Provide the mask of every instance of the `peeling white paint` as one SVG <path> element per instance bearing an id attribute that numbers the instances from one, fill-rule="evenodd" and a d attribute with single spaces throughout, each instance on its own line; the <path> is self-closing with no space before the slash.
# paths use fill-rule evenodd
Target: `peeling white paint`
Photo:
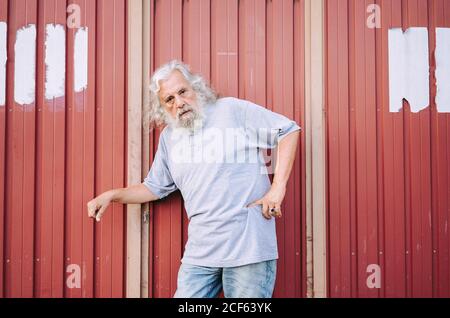
<path id="1" fill-rule="evenodd" d="M 35 83 L 36 35 L 36 25 L 31 24 L 18 30 L 16 34 L 15 50 L 14 89 L 14 94 L 15 102 L 22 105 L 31 104 L 35 101 Z"/>
<path id="2" fill-rule="evenodd" d="M 4 22 L 0 22 L 0 106 L 4 106 L 5 104 L 5 100 L 6 80 L 6 72 L 7 50 L 7 24 Z"/>
<path id="3" fill-rule="evenodd" d="M 45 94 L 47 100 L 64 96 L 65 92 L 65 31 L 63 25 L 58 25 L 48 24 L 46 27 L 46 50 L 45 57 L 46 71 Z"/>
<path id="4" fill-rule="evenodd" d="M 88 29 L 89 28 L 85 27 L 78 30 L 75 36 L 74 61 L 74 70 L 75 76 L 74 78 L 75 92 L 80 92 L 87 88 L 88 80 Z"/>
<path id="5" fill-rule="evenodd" d="M 0 107 L 5 105 L 6 87 L 6 72 L 7 52 L 7 24 L 4 22 L 0 22 Z"/>
<path id="6" fill-rule="evenodd" d="M 436 99 L 437 111 L 441 113 L 450 113 L 450 28 L 436 28 L 436 49 L 435 53 L 436 65 L 437 93 Z"/>
<path id="7" fill-rule="evenodd" d="M 421 111 L 429 106 L 429 61 L 428 32 L 427 28 L 410 28 L 404 34 L 401 28 L 389 29 L 389 76 L 390 98 L 390 112 L 398 112 L 402 109 L 404 97 L 410 103 L 411 112 L 416 113 Z"/>

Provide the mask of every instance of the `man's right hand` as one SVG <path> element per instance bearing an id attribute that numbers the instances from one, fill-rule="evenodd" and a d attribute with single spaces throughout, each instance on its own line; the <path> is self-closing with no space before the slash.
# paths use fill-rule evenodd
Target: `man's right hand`
<path id="1" fill-rule="evenodd" d="M 93 199 L 87 203 L 88 215 L 90 217 L 95 218 L 97 222 L 99 222 L 107 207 L 108 207 L 111 202 L 113 198 L 113 193 L 114 189 L 109 191 L 105 192 Z"/>
<path id="2" fill-rule="evenodd" d="M 98 223 L 107 208 L 111 202 L 116 202 L 124 204 L 140 204 L 152 201 L 158 200 L 158 197 L 151 192 L 143 183 L 135 185 L 125 188 L 119 188 L 107 191 L 103 193 L 87 203 L 88 215 L 90 217 L 95 218 Z"/>

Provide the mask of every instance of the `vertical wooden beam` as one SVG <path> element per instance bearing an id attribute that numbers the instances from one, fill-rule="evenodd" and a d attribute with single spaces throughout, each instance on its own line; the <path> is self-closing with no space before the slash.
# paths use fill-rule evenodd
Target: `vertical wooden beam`
<path id="1" fill-rule="evenodd" d="M 307 284 L 307 289 L 306 294 L 308 298 L 311 298 L 313 294 L 313 267 L 312 242 L 312 217 L 311 206 L 312 200 L 311 193 L 312 189 L 311 174 L 311 117 L 311 13 L 311 0 L 305 0 L 304 9 L 305 19 L 304 17 L 305 25 L 305 125 L 304 129 L 305 137 L 305 165 L 306 187 L 305 191 L 306 203 L 306 262 Z"/>
<path id="2" fill-rule="evenodd" d="M 150 32 L 151 4 L 151 0 L 143 0 L 143 38 L 142 79 L 143 89 L 142 96 L 143 114 L 142 121 L 143 125 L 142 134 L 142 165 L 141 179 L 144 179 L 149 169 L 150 153 L 150 136 L 148 116 L 150 109 L 150 94 L 149 90 L 150 80 L 150 48 L 151 36 Z M 149 298 L 149 291 L 148 287 L 149 281 L 149 212 L 149 203 L 142 205 L 142 211 L 145 216 L 147 216 L 142 224 L 141 231 L 141 298 Z"/>
<path id="3" fill-rule="evenodd" d="M 326 126 L 324 96 L 325 89 L 324 74 L 324 0 L 306 0 L 305 5 L 305 86 L 306 152 L 306 179 L 307 237 L 307 297 L 327 297 L 327 255 L 326 196 Z"/>
<path id="4" fill-rule="evenodd" d="M 128 138 L 127 143 L 128 150 L 127 165 L 127 184 L 130 185 L 141 183 L 142 151 L 142 84 L 143 24 L 143 4 L 142 0 L 127 0 L 128 9 L 127 30 L 128 38 L 127 49 L 128 79 L 127 83 L 128 87 L 128 127 L 127 134 Z M 126 298 L 139 298 L 141 293 L 141 206 L 138 204 L 131 204 L 127 206 L 127 238 L 126 273 Z"/>

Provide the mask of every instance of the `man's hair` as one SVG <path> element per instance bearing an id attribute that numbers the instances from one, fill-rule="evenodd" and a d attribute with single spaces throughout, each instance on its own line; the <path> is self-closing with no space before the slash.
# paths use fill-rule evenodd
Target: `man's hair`
<path id="1" fill-rule="evenodd" d="M 158 94 L 160 90 L 160 80 L 167 80 L 170 75 L 173 71 L 178 70 L 187 80 L 196 94 L 197 98 L 197 103 L 201 105 L 213 103 L 217 100 L 217 96 L 215 92 L 207 83 L 202 76 L 195 74 L 190 71 L 189 66 L 177 60 L 173 60 L 168 63 L 161 66 L 155 71 L 150 81 L 150 108 L 148 116 L 147 115 L 148 123 L 144 123 L 148 126 L 160 126 L 169 123 L 168 115 L 161 104 Z"/>

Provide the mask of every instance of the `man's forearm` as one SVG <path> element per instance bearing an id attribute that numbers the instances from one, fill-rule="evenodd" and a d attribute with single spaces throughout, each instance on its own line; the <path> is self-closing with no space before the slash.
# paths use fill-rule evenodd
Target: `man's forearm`
<path id="1" fill-rule="evenodd" d="M 281 205 L 285 196 L 287 183 L 290 175 L 295 157 L 300 132 L 296 131 L 291 133 L 285 137 L 278 143 L 277 158 L 274 177 L 272 185 L 269 191 L 260 199 L 253 202 L 248 206 L 262 205 L 262 212 L 265 218 L 269 219 L 272 217 L 282 217 Z"/>
<path id="2" fill-rule="evenodd" d="M 124 188 L 120 188 L 111 190 L 104 192 L 98 196 L 87 203 L 88 217 L 95 218 L 98 223 L 104 213 L 111 202 L 116 202 L 124 204 L 139 204 L 151 201 L 157 200 L 159 198 L 153 194 L 144 184 L 139 184 Z"/>
<path id="3" fill-rule="evenodd" d="M 137 184 L 126 188 L 122 188 L 110 190 L 111 200 L 112 201 L 124 204 L 140 204 L 152 201 L 158 200 L 158 197 L 151 192 L 144 184 Z"/>
<path id="4" fill-rule="evenodd" d="M 273 185 L 286 186 L 292 169 L 293 163 L 295 159 L 298 142 L 300 131 L 296 131 L 291 133 L 280 141 L 278 145 L 277 159 L 274 176 Z"/>

